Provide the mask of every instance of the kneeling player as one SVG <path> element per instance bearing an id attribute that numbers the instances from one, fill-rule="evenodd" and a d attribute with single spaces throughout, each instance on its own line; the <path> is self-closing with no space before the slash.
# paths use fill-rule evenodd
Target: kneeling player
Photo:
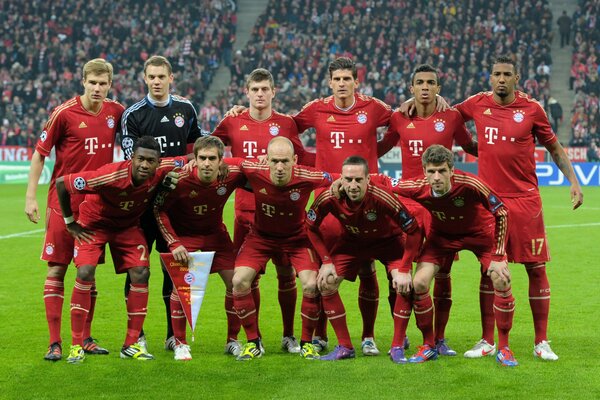
<path id="1" fill-rule="evenodd" d="M 147 312 L 149 267 L 148 251 L 142 230 L 139 226 L 139 219 L 148 207 L 158 185 L 173 169 L 184 164 L 186 158 L 166 159 L 159 163 L 160 146 L 153 137 L 144 136 L 136 143 L 132 160 L 105 165 L 98 170 L 70 174 L 57 179 L 56 188 L 63 216 L 68 230 L 75 239 L 75 262 L 77 269 L 77 276 L 71 300 L 71 317 L 72 345 L 67 362 L 80 364 L 84 359 L 83 338 L 84 324 L 90 308 L 91 294 L 97 265 L 108 243 L 110 247 L 116 272 L 121 274 L 127 272 L 131 278 L 131 289 L 127 304 L 128 321 L 126 338 L 120 353 L 121 358 L 132 358 L 140 360 L 150 360 L 154 358 L 137 343 L 140 331 Z M 71 194 L 86 194 L 84 202 L 80 205 L 78 222 L 74 220 L 70 202 Z"/>
<path id="2" fill-rule="evenodd" d="M 400 195 L 414 199 L 423 205 L 432 215 L 431 231 L 420 257 L 413 280 L 415 295 L 413 306 L 418 327 L 423 333 L 424 345 L 419 347 L 419 351 L 408 360 L 412 363 L 419 363 L 438 358 L 434 344 L 433 321 L 433 306 L 429 291 L 432 280 L 446 257 L 464 249 L 472 251 L 478 258 L 482 266 L 482 272 L 491 277 L 494 289 L 494 304 L 496 324 L 498 331 L 500 349 L 496 358 L 499 363 L 506 366 L 514 366 L 518 364 L 509 348 L 508 338 L 514 314 L 514 299 L 511 292 L 510 278 L 505 251 L 508 220 L 508 210 L 496 194 L 484 183 L 473 175 L 459 171 L 454 171 L 452 152 L 441 145 L 433 145 L 426 150 L 422 157 L 425 179 L 412 181 L 392 181 L 393 190 Z"/>
<path id="3" fill-rule="evenodd" d="M 229 173 L 223 181 L 217 181 L 220 168 L 223 162 L 224 144 L 218 137 L 206 136 L 195 140 L 194 149 L 196 165 L 191 172 L 180 175 L 176 189 L 157 198 L 154 209 L 159 228 L 175 259 L 187 263 L 190 251 L 216 251 L 210 273 L 218 272 L 226 286 L 225 303 L 228 330 L 225 352 L 236 356 L 240 354 L 241 346 L 237 339 L 240 328 L 240 322 L 233 307 L 233 289 L 232 282 L 235 257 L 233 244 L 223 220 L 223 209 L 230 195 L 236 188 L 244 186 L 246 181 L 237 163 L 232 160 L 229 164 Z M 186 320 L 180 300 L 174 286 L 170 300 L 171 319 L 175 339 L 174 360 L 191 360 L 191 352 L 186 340 Z"/>

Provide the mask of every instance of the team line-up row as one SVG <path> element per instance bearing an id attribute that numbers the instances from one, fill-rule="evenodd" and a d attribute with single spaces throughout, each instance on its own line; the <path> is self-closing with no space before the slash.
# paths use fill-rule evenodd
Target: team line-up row
<path id="1" fill-rule="evenodd" d="M 208 137 L 201 134 L 192 104 L 168 92 L 174 76 L 169 61 L 154 55 L 143 66 L 149 95 L 124 111 L 120 104 L 106 99 L 112 80 L 112 65 L 99 58 L 86 63 L 83 72 L 84 94 L 71 99 L 53 111 L 33 154 L 25 210 L 30 220 L 38 222 L 39 214 L 35 193 L 45 157 L 55 148 L 56 164 L 48 197 L 47 228 L 42 258 L 49 263 L 44 295 L 51 342 L 45 359 L 61 360 L 60 317 L 64 294 L 64 273 L 73 256 L 78 272 L 71 300 L 72 347 L 67 361 L 78 364 L 89 353 L 108 353 L 94 342 L 90 330 L 95 298 L 94 271 L 108 242 L 117 272 L 127 272 L 128 333 L 120 354 L 122 358 L 150 359 L 142 327 L 148 298 L 148 254 L 155 239 L 158 252 L 172 252 L 176 259 L 187 261 L 189 251 L 216 249 L 213 271 L 218 271 L 226 285 L 225 305 L 228 323 L 226 351 L 244 361 L 263 355 L 256 308 L 259 297 L 257 277 L 271 258 L 277 268 L 284 325 L 282 347 L 306 358 L 337 360 L 356 356 L 346 325 L 344 307 L 337 290 L 342 280 L 359 278 L 359 306 L 363 316 L 362 353 L 379 354 L 373 334 L 379 291 L 372 260 L 382 260 L 389 272 L 394 320 L 394 335 L 390 356 L 395 363 L 422 362 L 453 353 L 443 335 L 450 308 L 450 266 L 456 252 L 462 248 L 474 251 L 482 264 L 480 297 L 482 304 L 482 339 L 464 356 L 479 357 L 493 354 L 501 365 L 518 365 L 507 343 L 514 309 L 507 261 L 524 263 L 530 280 L 529 294 L 535 329 L 534 355 L 546 360 L 559 359 L 548 344 L 546 333 L 550 294 L 545 268 L 548 253 L 533 156 L 535 140 L 546 147 L 571 184 L 571 196 L 574 209 L 583 204 L 583 196 L 572 167 L 538 103 L 515 89 L 519 76 L 513 59 L 499 56 L 493 64 L 490 79 L 492 91 L 475 95 L 453 108 L 437 107 L 440 85 L 436 69 L 426 65 L 418 66 L 412 75 L 413 114 L 394 111 L 377 99 L 354 93 L 358 83 L 354 61 L 339 57 L 329 65 L 331 96 L 310 102 L 294 117 L 279 114 L 270 106 L 275 93 L 272 75 L 261 67 L 250 74 L 246 86 L 249 109 L 235 108 Z M 192 359 L 185 337 L 185 315 L 165 271 L 163 297 L 169 314 L 166 347 L 174 350 L 176 360 Z M 377 158 L 397 144 L 402 148 L 403 181 L 397 181 L 370 173 L 377 171 Z M 479 158 L 479 177 L 454 170 L 451 148 L 454 141 Z M 411 358 L 404 356 L 405 331 L 412 308 L 425 341 Z M 250 185 L 252 193 L 237 189 L 234 236 L 231 242 L 222 221 L 223 200 L 237 187 Z M 299 344 L 293 334 L 297 274 L 302 284 L 302 336 Z M 316 154 L 304 152 L 297 135 L 310 127 L 316 129 Z M 122 131 L 122 146 L 128 161 L 110 164 L 116 132 Z M 338 345 L 328 355 L 318 355 L 327 345 L 327 319 L 338 338 Z M 173 191 L 155 198 L 164 177 L 179 182 Z M 195 166 L 177 174 L 173 170 L 185 163 L 187 150 L 194 150 Z M 464 127 L 465 120 L 474 120 L 479 140 L 475 141 Z M 223 142 L 231 147 L 232 155 L 242 159 L 223 160 Z M 385 137 L 377 143 L 376 127 L 389 126 Z M 243 346 L 236 339 L 242 325 L 249 341 Z M 313 190 L 318 194 L 307 214 L 304 209 Z M 229 165 L 225 179 L 218 178 L 222 163 Z M 247 161 L 266 154 L 266 164 Z M 428 289 L 435 275 L 434 303 Z M 341 176 L 329 191 L 333 173 Z M 417 267 L 411 280 L 412 261 L 418 259 Z M 498 327 L 498 344 L 494 339 L 494 325 Z"/>

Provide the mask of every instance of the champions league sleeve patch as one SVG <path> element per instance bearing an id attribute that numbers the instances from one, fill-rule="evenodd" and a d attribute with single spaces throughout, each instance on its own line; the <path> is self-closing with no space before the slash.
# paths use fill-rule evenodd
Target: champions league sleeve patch
<path id="1" fill-rule="evenodd" d="M 404 210 L 400 210 L 399 215 L 399 220 L 401 228 L 405 231 L 413 223 L 414 219 L 414 217 L 413 217 Z"/>
<path id="2" fill-rule="evenodd" d="M 312 222 L 316 221 L 317 217 L 317 215 L 314 209 L 310 209 L 307 213 L 307 219 Z"/>
<path id="3" fill-rule="evenodd" d="M 491 193 L 490 193 L 488 197 L 488 199 L 490 206 L 490 210 L 492 213 L 496 212 L 498 208 L 500 208 L 503 204 L 498 197 Z"/>
<path id="4" fill-rule="evenodd" d="M 86 183 L 85 179 L 81 177 L 77 177 L 73 182 L 74 187 L 78 190 L 82 190 L 85 188 L 86 184 Z"/>
<path id="5" fill-rule="evenodd" d="M 126 137 L 122 139 L 122 143 L 121 143 L 123 150 L 127 150 L 132 148 L 134 144 L 133 139 L 130 137 Z"/>
<path id="6" fill-rule="evenodd" d="M 323 172 L 323 176 L 328 182 L 332 182 L 333 180 L 331 176 L 328 172 Z"/>
<path id="7" fill-rule="evenodd" d="M 180 168 L 184 166 L 184 164 L 185 164 L 183 160 L 177 159 L 174 161 L 175 167 L 176 167 Z"/>
<path id="8" fill-rule="evenodd" d="M 391 186 L 393 187 L 397 187 L 400 181 L 399 179 L 395 178 L 391 178 Z"/>

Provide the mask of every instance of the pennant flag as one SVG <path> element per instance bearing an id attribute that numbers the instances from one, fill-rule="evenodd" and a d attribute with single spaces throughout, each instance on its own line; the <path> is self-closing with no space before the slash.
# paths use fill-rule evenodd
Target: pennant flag
<path id="1" fill-rule="evenodd" d="M 204 296 L 213 259 L 215 252 L 198 252 L 190 252 L 191 259 L 187 265 L 179 261 L 176 261 L 171 253 L 160 253 L 161 262 L 169 274 L 179 297 L 187 320 L 193 332 L 195 329 L 197 319 Z"/>

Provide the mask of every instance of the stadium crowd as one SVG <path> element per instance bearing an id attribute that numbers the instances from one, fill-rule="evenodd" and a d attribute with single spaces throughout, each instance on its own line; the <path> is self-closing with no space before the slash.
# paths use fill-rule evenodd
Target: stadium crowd
<path id="1" fill-rule="evenodd" d="M 512 53 L 517 61 L 524 77 L 521 83 L 526 91 L 543 102 L 549 97 L 549 80 L 552 63 L 550 46 L 553 18 L 547 1 L 494 1 L 472 0 L 467 2 L 447 1 L 433 4 L 427 1 L 408 2 L 401 0 L 385 1 L 353 1 L 339 2 L 286 0 L 270 2 L 266 13 L 259 18 L 248 45 L 234 55 L 231 69 L 232 83 L 219 97 L 217 101 L 202 109 L 200 119 L 206 130 L 215 124 L 213 116 L 226 111 L 231 105 L 244 103 L 244 76 L 259 64 L 273 72 L 278 90 L 274 103 L 276 109 L 288 113 L 295 113 L 308 101 L 318 97 L 330 95 L 325 66 L 334 58 L 340 56 L 350 56 L 358 62 L 360 93 L 375 96 L 395 108 L 410 96 L 409 87 L 410 73 L 416 65 L 426 62 L 442 70 L 442 94 L 452 104 L 488 87 L 489 67 L 488 61 L 497 54 Z"/>
<path id="2" fill-rule="evenodd" d="M 91 56 L 102 57 L 113 63 L 116 68 L 111 97 L 129 106 L 145 95 L 145 85 L 141 77 L 141 66 L 151 54 L 162 54 L 173 60 L 178 74 L 176 92 L 197 104 L 201 103 L 215 71 L 221 63 L 230 63 L 232 45 L 235 38 L 237 21 L 235 0 L 204 0 L 193 2 L 171 0 L 149 3 L 137 0 L 114 2 L 103 0 L 66 0 L 58 2 L 8 0 L 1 3 L 0 80 L 0 145 L 17 145 L 33 147 L 49 112 L 63 101 L 77 94 L 81 87 L 81 66 Z"/>
<path id="3" fill-rule="evenodd" d="M 588 155 L 588 160 L 597 162 L 600 158 L 600 152 L 598 148 L 600 144 L 600 104 L 599 100 L 600 92 L 599 66 L 598 61 L 600 54 L 600 21 L 598 17 L 600 6 L 599 1 L 587 0 L 581 0 L 571 19 L 572 26 L 571 30 L 575 33 L 573 39 L 573 51 L 570 82 L 570 87 L 575 93 L 575 98 L 571 123 L 572 129 L 571 146 L 589 146 Z"/>

